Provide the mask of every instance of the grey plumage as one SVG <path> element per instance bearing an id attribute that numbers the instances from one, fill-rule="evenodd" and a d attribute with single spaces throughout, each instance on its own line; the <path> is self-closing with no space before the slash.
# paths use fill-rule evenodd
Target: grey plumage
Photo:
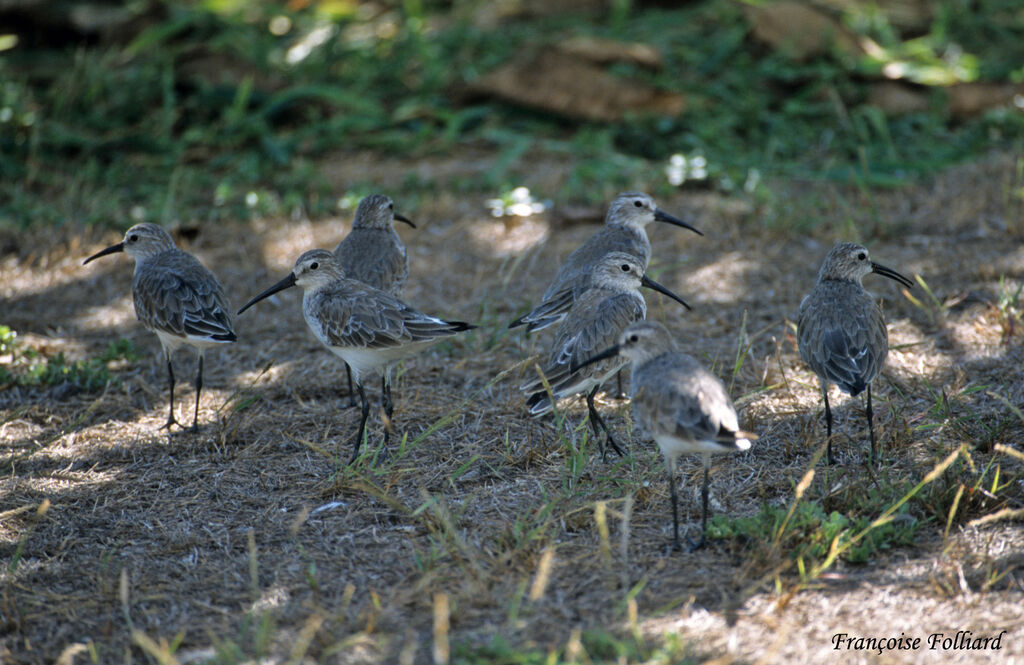
<path id="1" fill-rule="evenodd" d="M 678 510 L 675 483 L 675 467 L 679 455 L 701 453 L 704 469 L 704 483 L 702 493 L 702 538 L 693 548 L 703 545 L 708 513 L 708 480 L 711 454 L 747 450 L 756 435 L 740 430 L 736 411 L 723 383 L 691 356 L 677 350 L 674 339 L 662 324 L 650 321 L 640 321 L 631 325 L 621 333 L 617 344 L 589 359 L 587 363 L 601 362 L 605 358 L 623 357 L 632 363 L 632 405 L 635 422 L 640 430 L 654 439 L 666 459 L 673 515 L 673 547 L 679 548 Z"/>
<path id="2" fill-rule="evenodd" d="M 828 399 L 828 386 L 834 383 L 844 392 L 856 397 L 865 390 L 872 459 L 876 453 L 876 444 L 872 421 L 871 383 L 883 365 L 888 353 L 887 329 L 880 307 L 862 285 L 862 277 L 873 272 L 889 277 L 911 289 L 912 283 L 896 271 L 871 261 L 866 247 L 842 241 L 832 248 L 820 268 L 815 288 L 801 303 L 798 321 L 798 344 L 800 355 L 819 378 L 825 403 L 829 462 L 834 461 L 831 443 L 832 417 Z"/>
<path id="3" fill-rule="evenodd" d="M 402 297 L 409 272 L 409 263 L 406 249 L 393 225 L 396 219 L 416 228 L 412 221 L 395 212 L 392 198 L 375 193 L 362 199 L 356 211 L 350 232 L 337 246 L 334 251 L 346 276 L 397 296 Z"/>
<path id="4" fill-rule="evenodd" d="M 154 224 L 138 224 L 127 230 L 123 241 L 99 252 L 85 260 L 86 264 L 99 257 L 118 252 L 126 252 L 136 260 L 132 288 L 135 312 L 140 322 L 159 336 L 167 364 L 170 387 L 170 413 L 164 428 L 176 423 L 173 402 L 174 378 L 171 356 L 174 350 L 184 345 L 196 348 L 199 358 L 196 383 L 196 407 L 193 428 L 197 427 L 199 399 L 201 394 L 204 351 L 208 347 L 236 341 L 227 299 L 216 277 L 192 255 L 177 248 L 167 231 Z"/>
<path id="5" fill-rule="evenodd" d="M 627 192 L 618 195 L 609 206 L 604 227 L 588 239 L 567 257 L 547 289 L 540 303 L 528 313 L 510 324 L 510 328 L 525 325 L 529 331 L 540 330 L 560 321 L 572 306 L 573 302 L 589 287 L 593 267 L 602 257 L 612 252 L 624 252 L 638 259 L 644 271 L 647 267 L 651 253 L 651 247 L 644 228 L 652 221 L 658 221 L 689 229 L 702 235 L 699 230 L 659 209 L 651 196 L 637 192 Z"/>
<path id="6" fill-rule="evenodd" d="M 526 402 L 531 415 L 542 415 L 552 409 L 551 394 L 556 400 L 586 392 L 589 412 L 595 435 L 599 435 L 598 427 L 604 429 L 607 443 L 621 455 L 621 451 L 597 412 L 593 400 L 599 387 L 624 364 L 625 360 L 611 359 L 576 369 L 572 368 L 615 342 L 623 329 L 646 316 L 646 303 L 639 290 L 642 285 L 657 290 L 675 299 L 680 299 L 646 276 L 640 260 L 626 252 L 611 252 L 598 260 L 592 268 L 588 281 L 591 285 L 572 305 L 556 332 L 547 363 L 541 370 L 551 389 L 550 396 L 539 378 L 522 385 L 522 389 L 531 395 Z"/>
<path id="7" fill-rule="evenodd" d="M 393 221 L 397 220 L 416 228 L 414 223 L 395 211 L 392 199 L 386 195 L 374 194 L 363 198 L 358 205 L 349 234 L 335 248 L 334 253 L 346 276 L 387 292 L 396 297 L 402 298 L 409 271 L 409 262 L 406 249 L 394 227 Z M 349 406 L 356 406 L 350 368 L 346 363 Z"/>
<path id="8" fill-rule="evenodd" d="M 390 389 L 390 368 L 397 362 L 446 337 L 476 327 L 459 321 L 447 321 L 421 313 L 389 293 L 347 277 L 340 263 L 332 252 L 321 249 L 306 251 L 298 258 L 292 271 L 288 276 L 255 297 L 239 310 L 239 314 L 261 300 L 286 288 L 298 286 L 304 289 L 303 306 L 304 317 L 313 334 L 331 351 L 343 359 L 352 370 L 362 407 L 361 421 L 353 442 L 353 455 L 350 463 L 357 459 L 370 407 L 363 386 L 366 376 L 381 375 L 384 411 L 389 422 L 393 411 Z M 389 429 L 385 426 L 385 445 L 389 437 Z"/>

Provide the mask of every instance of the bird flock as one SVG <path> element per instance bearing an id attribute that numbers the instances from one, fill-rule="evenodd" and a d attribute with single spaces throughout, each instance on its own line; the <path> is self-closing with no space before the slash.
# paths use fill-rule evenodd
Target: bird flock
<path id="1" fill-rule="evenodd" d="M 681 454 L 701 454 L 704 471 L 700 538 L 687 538 L 691 550 L 703 546 L 708 516 L 708 480 L 711 454 L 747 451 L 759 436 L 740 428 L 737 412 L 723 382 L 693 356 L 679 350 L 675 335 L 661 323 L 646 320 L 647 307 L 640 288 L 652 289 L 690 309 L 683 299 L 645 274 L 652 253 L 645 227 L 655 221 L 703 235 L 697 228 L 661 210 L 647 193 L 625 192 L 610 203 L 603 227 L 566 258 L 537 305 L 508 325 L 533 332 L 557 325 L 546 360 L 520 387 L 528 414 L 541 417 L 566 398 L 584 394 L 595 439 L 604 435 L 602 453 L 625 454 L 593 402 L 602 387 L 620 373 L 627 364 L 632 364 L 630 397 L 634 422 L 642 436 L 654 440 L 665 458 L 673 518 L 673 549 L 681 549 L 675 469 Z M 406 250 L 393 225 L 396 220 L 416 228 L 412 221 L 396 212 L 391 198 L 376 193 L 360 201 L 350 232 L 334 250 L 312 249 L 298 256 L 290 273 L 252 298 L 236 312 L 238 316 L 275 293 L 296 286 L 303 290 L 303 317 L 315 337 L 346 363 L 350 405 L 360 407 L 360 422 L 352 438 L 350 464 L 357 462 L 365 439 L 370 406 L 366 382 L 380 376 L 385 451 L 392 429 L 391 373 L 395 364 L 444 338 L 475 328 L 471 323 L 445 320 L 419 311 L 401 299 L 410 270 Z M 854 397 L 865 391 L 872 463 L 879 457 L 872 421 L 871 383 L 886 360 L 889 339 L 880 307 L 861 284 L 870 272 L 886 276 L 911 289 L 912 283 L 900 273 L 870 260 L 866 247 L 841 241 L 826 255 L 813 288 L 800 305 L 797 334 L 800 356 L 819 378 L 824 401 L 829 465 L 835 463 L 832 447 L 832 415 L 827 393 L 832 384 Z M 193 430 L 197 429 L 205 349 L 237 341 L 227 297 L 214 274 L 188 253 L 178 248 L 162 227 L 144 222 L 128 229 L 122 241 L 86 258 L 85 263 L 121 251 L 135 259 L 132 289 L 135 312 L 142 325 L 157 334 L 162 346 L 169 379 L 169 416 L 162 428 L 176 426 L 172 353 L 185 345 L 198 351 Z"/>

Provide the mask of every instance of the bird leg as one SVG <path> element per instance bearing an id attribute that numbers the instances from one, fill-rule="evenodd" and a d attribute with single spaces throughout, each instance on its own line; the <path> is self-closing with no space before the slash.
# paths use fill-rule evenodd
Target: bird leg
<path id="1" fill-rule="evenodd" d="M 825 414 L 827 430 L 827 460 L 829 465 L 835 464 L 832 449 L 832 428 L 833 420 L 828 398 L 828 389 L 826 385 L 823 385 L 822 389 L 825 408 Z"/>
<path id="2" fill-rule="evenodd" d="M 619 369 L 616 373 L 617 389 L 615 396 L 616 399 L 622 399 L 626 396 L 623 389 L 622 370 L 623 369 Z"/>
<path id="3" fill-rule="evenodd" d="M 866 413 L 869 429 L 871 449 L 869 459 L 869 465 L 873 465 L 876 457 L 876 442 L 875 433 L 873 427 L 873 415 L 871 391 L 870 383 L 867 387 L 866 398 Z"/>
<path id="4" fill-rule="evenodd" d="M 198 431 L 198 413 L 200 401 L 200 397 L 203 384 L 203 367 L 204 355 L 201 349 L 198 354 L 198 363 L 197 374 L 195 384 L 196 397 L 195 400 L 195 408 L 194 421 L 190 431 Z"/>
<path id="5" fill-rule="evenodd" d="M 361 415 L 360 422 L 357 433 L 352 440 L 353 450 L 353 455 L 349 462 L 349 466 L 357 460 L 362 442 L 364 437 L 365 427 L 369 412 L 370 407 L 361 382 L 356 382 L 356 386 L 361 402 Z"/>
<path id="6" fill-rule="evenodd" d="M 609 429 L 597 411 L 593 399 L 601 386 L 595 386 L 587 396 L 587 402 L 592 429 L 596 438 L 600 436 L 599 426 L 603 430 L 606 436 L 605 442 L 602 448 L 602 460 L 607 462 L 607 447 L 610 445 L 620 457 L 624 457 L 624 453 L 614 440 Z"/>
<path id="7" fill-rule="evenodd" d="M 383 424 L 384 426 L 384 445 L 387 446 L 392 428 L 391 419 L 394 407 L 390 386 L 387 374 L 382 377 L 382 405 L 384 412 Z"/>
<path id="8" fill-rule="evenodd" d="M 348 408 L 357 406 L 356 398 L 355 400 L 356 393 L 353 387 L 353 382 L 351 373 L 351 369 L 346 362 L 345 364 L 348 390 L 348 397 L 349 401 L 344 408 Z"/>
<path id="9" fill-rule="evenodd" d="M 675 484 L 675 463 L 673 459 L 667 458 L 666 464 L 671 501 L 673 525 L 673 540 L 669 551 L 678 551 L 682 550 L 679 538 L 678 505 L 677 492 Z"/>
<path id="10" fill-rule="evenodd" d="M 175 379 L 170 354 L 165 351 L 165 356 L 167 361 L 167 365 L 169 381 L 169 412 L 168 419 L 160 429 L 168 429 L 173 425 L 177 425 L 183 427 L 175 418 L 174 405 L 174 393 Z"/>
<path id="11" fill-rule="evenodd" d="M 706 538 L 706 532 L 708 511 L 709 474 L 710 460 L 710 456 L 706 454 L 703 456 L 704 474 L 704 479 L 702 491 L 702 508 L 701 537 L 699 541 L 695 542 L 688 538 L 688 542 L 690 546 L 690 552 L 696 551 L 704 546 Z"/>

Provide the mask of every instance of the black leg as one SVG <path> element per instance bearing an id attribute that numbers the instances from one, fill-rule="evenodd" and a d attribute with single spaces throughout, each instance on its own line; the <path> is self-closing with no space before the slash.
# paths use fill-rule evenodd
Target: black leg
<path id="1" fill-rule="evenodd" d="M 385 448 L 388 444 L 392 427 L 391 422 L 394 406 L 389 381 L 386 373 L 382 378 L 382 404 L 384 411 L 384 442 Z"/>
<path id="2" fill-rule="evenodd" d="M 622 368 L 616 373 L 617 387 L 617 391 L 616 396 L 615 394 L 616 399 L 622 399 L 626 396 L 623 389 L 622 372 Z"/>
<path id="3" fill-rule="evenodd" d="M 195 401 L 195 408 L 194 421 L 191 429 L 195 432 L 198 428 L 198 412 L 199 408 L 201 391 L 203 384 L 203 370 L 204 354 L 200 349 L 198 356 L 198 367 L 195 385 L 196 396 Z"/>
<path id="4" fill-rule="evenodd" d="M 369 412 L 369 403 L 366 397 L 362 384 L 357 381 L 356 386 L 361 402 L 361 414 L 360 423 L 356 434 L 352 441 L 353 447 L 353 455 L 349 462 L 350 465 L 354 463 L 358 457 L 364 435 L 365 427 Z"/>
<path id="5" fill-rule="evenodd" d="M 175 420 L 174 403 L 174 395 L 175 379 L 170 354 L 165 352 L 165 356 L 167 361 L 167 365 L 169 382 L 169 412 L 168 419 L 160 429 L 168 429 L 174 424 L 181 425 Z"/>
<path id="6" fill-rule="evenodd" d="M 828 398 L 828 387 L 824 385 L 822 390 L 824 399 L 827 431 L 827 459 L 829 466 L 835 463 L 832 450 L 832 427 L 833 421 Z"/>
<path id="7" fill-rule="evenodd" d="M 679 538 L 678 503 L 675 479 L 675 460 L 667 457 L 666 462 L 668 481 L 670 492 L 672 513 L 673 525 L 673 540 L 671 548 L 672 552 L 681 550 L 681 546 Z"/>
<path id="8" fill-rule="evenodd" d="M 870 383 L 869 385 L 868 383 L 866 395 L 866 413 L 869 429 L 871 449 L 868 463 L 873 465 L 877 454 L 875 433 L 873 427 L 873 415 L 871 389 Z"/>
<path id="9" fill-rule="evenodd" d="M 705 545 L 708 509 L 709 475 L 710 457 L 706 454 L 703 461 L 704 463 L 704 476 L 702 492 L 702 509 L 701 532 L 700 540 L 697 542 L 689 541 L 691 553 Z"/>
<path id="10" fill-rule="evenodd" d="M 599 428 L 603 430 L 606 436 L 605 443 L 602 449 L 602 459 L 606 462 L 607 447 L 611 446 L 620 457 L 624 456 L 623 452 L 614 440 L 607 426 L 597 411 L 593 399 L 601 386 L 595 386 L 593 390 L 587 395 L 587 403 L 592 427 L 596 439 L 600 436 Z"/>
<path id="11" fill-rule="evenodd" d="M 349 401 L 345 408 L 358 406 L 355 397 L 356 393 L 353 387 L 353 382 L 351 373 L 351 369 L 347 363 L 345 365 L 346 371 L 348 390 L 348 395 Z"/>

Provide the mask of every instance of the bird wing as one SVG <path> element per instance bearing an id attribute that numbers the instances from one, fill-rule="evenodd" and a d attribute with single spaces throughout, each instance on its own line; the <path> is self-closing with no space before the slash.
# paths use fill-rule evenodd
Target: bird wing
<path id="1" fill-rule="evenodd" d="M 316 322 L 321 327 L 322 338 L 328 345 L 342 347 L 383 348 L 394 347 L 413 342 L 433 340 L 438 337 L 450 335 L 466 328 L 465 324 L 447 321 L 421 313 L 388 293 L 351 280 L 344 280 L 345 284 L 332 289 L 322 289 L 315 294 L 310 304 L 310 310 L 316 312 Z"/>
<path id="2" fill-rule="evenodd" d="M 662 355 L 634 374 L 633 403 L 638 422 L 648 431 L 671 432 L 681 440 L 713 442 L 729 448 L 737 448 L 738 419 L 732 401 L 720 379 L 704 368 L 692 356 L 675 352 Z"/>
<path id="3" fill-rule="evenodd" d="M 342 265 L 345 276 L 359 281 L 397 296 L 401 294 L 408 276 L 409 266 L 407 254 L 404 245 L 389 236 L 373 237 L 366 235 L 375 232 L 367 229 L 358 229 L 351 232 L 336 248 L 335 253 Z"/>
<path id="4" fill-rule="evenodd" d="M 585 381 L 601 376 L 622 366 L 625 361 L 620 358 L 612 358 L 581 368 L 575 372 L 571 371 L 572 364 L 583 362 L 615 344 L 622 330 L 635 321 L 643 319 L 646 313 L 646 306 L 642 296 L 636 293 L 621 293 L 608 297 L 604 289 L 591 289 L 570 311 L 556 333 L 548 363 L 542 370 L 557 398 L 569 396 Z M 538 379 L 523 386 L 525 391 L 546 396 L 543 385 Z"/>
<path id="5" fill-rule="evenodd" d="M 570 286 L 554 293 L 550 300 L 546 300 L 529 312 L 512 323 L 509 327 L 512 328 L 523 325 L 527 325 L 527 330 L 532 332 L 544 329 L 561 320 L 572 306 L 575 299 L 577 289 L 571 284 Z"/>
<path id="6" fill-rule="evenodd" d="M 194 257 L 180 249 L 153 257 L 136 272 L 133 281 L 133 301 L 138 318 L 147 326 L 159 331 L 186 338 L 190 337 L 212 341 L 227 342 L 236 340 L 229 305 L 221 286 L 214 275 Z"/>
<path id="7" fill-rule="evenodd" d="M 834 383 L 850 395 L 859 395 L 877 374 L 887 354 L 888 348 L 886 327 L 881 311 L 868 294 L 866 298 L 840 312 L 833 313 L 826 309 L 813 309 L 814 301 L 805 301 L 798 322 L 798 342 L 801 356 L 818 376 L 826 381 Z"/>
<path id="8" fill-rule="evenodd" d="M 541 330 L 562 320 L 575 301 L 584 294 L 590 285 L 590 270 L 602 257 L 611 252 L 622 251 L 641 258 L 645 266 L 651 252 L 645 235 L 619 226 L 605 226 L 567 256 L 559 268 L 544 294 L 541 303 L 527 314 L 510 324 L 510 329 L 527 323 L 529 332 Z"/>

